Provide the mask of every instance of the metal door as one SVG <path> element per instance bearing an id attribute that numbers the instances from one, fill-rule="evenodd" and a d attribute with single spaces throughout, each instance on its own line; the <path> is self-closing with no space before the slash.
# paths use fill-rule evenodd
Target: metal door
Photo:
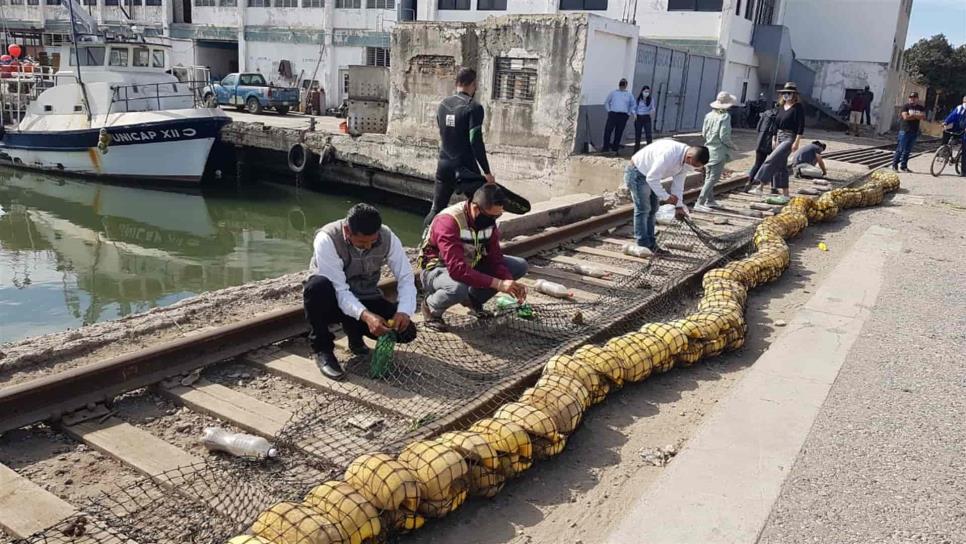
<path id="1" fill-rule="evenodd" d="M 685 93 L 681 118 L 681 130 L 694 130 L 702 127 L 703 121 L 699 113 L 703 109 L 700 101 L 702 88 L 706 85 L 714 86 L 714 82 L 705 82 L 703 78 L 703 69 L 706 58 L 702 56 L 691 55 L 687 65 L 687 74 L 685 86 Z"/>
<path id="2" fill-rule="evenodd" d="M 664 48 L 657 48 L 652 88 L 657 99 L 656 109 L 654 123 L 654 127 L 657 132 L 666 132 L 667 126 L 665 114 L 667 110 L 668 96 L 669 92 L 668 87 L 668 80 L 670 71 L 671 57 L 672 50 Z"/>
<path id="3" fill-rule="evenodd" d="M 668 73 L 668 79 L 662 128 L 662 132 L 671 132 L 680 130 L 679 121 L 679 115 L 681 111 L 684 97 L 685 69 L 687 54 L 680 51 L 671 51 L 670 63 Z"/>

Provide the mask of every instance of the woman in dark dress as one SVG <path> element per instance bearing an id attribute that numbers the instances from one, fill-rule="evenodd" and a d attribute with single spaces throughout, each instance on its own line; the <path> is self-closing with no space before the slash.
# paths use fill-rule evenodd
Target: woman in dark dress
<path id="1" fill-rule="evenodd" d="M 757 185 L 755 193 L 761 193 L 763 184 L 767 182 L 771 184 L 773 194 L 777 194 L 779 189 L 785 197 L 789 196 L 789 187 L 788 158 L 799 147 L 805 126 L 805 110 L 799 99 L 797 87 L 794 83 L 788 82 L 779 92 L 781 100 L 775 120 L 778 129 L 775 148 L 768 156 L 757 173 L 754 180 Z"/>

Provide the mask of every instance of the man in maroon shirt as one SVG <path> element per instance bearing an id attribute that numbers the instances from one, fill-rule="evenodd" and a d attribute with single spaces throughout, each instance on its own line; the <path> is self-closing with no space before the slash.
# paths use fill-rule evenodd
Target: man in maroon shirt
<path id="1" fill-rule="evenodd" d="M 488 317 L 489 313 L 483 310 L 483 305 L 498 292 L 510 294 L 522 303 L 527 297 L 526 287 L 517 280 L 526 274 L 528 266 L 524 259 L 504 255 L 500 246 L 500 234 L 495 222 L 502 214 L 506 197 L 498 185 L 488 183 L 475 192 L 472 199 L 446 208 L 435 217 L 422 244 L 417 264 L 421 270 L 421 280 L 426 296 L 421 308 L 426 326 L 435 330 L 446 330 L 442 315 L 446 309 L 457 304 L 464 304 L 470 308 L 470 313 L 479 318 Z"/>

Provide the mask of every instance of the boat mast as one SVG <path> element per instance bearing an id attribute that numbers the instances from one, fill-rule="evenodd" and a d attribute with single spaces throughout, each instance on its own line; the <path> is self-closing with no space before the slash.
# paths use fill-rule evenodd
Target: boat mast
<path id="1" fill-rule="evenodd" d="M 69 12 L 71 27 L 72 39 L 74 46 L 73 48 L 75 60 L 76 77 L 75 78 L 79 85 L 82 92 L 82 99 L 86 113 L 87 119 L 90 126 L 92 119 L 90 104 L 85 84 L 82 79 L 81 72 L 81 64 L 79 56 L 79 43 L 76 25 L 74 9 L 76 0 L 67 0 L 67 5 Z"/>

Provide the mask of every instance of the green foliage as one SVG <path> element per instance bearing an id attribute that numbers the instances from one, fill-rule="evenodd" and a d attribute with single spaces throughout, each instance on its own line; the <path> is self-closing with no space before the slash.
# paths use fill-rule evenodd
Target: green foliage
<path id="1" fill-rule="evenodd" d="M 904 66 L 909 75 L 919 83 L 926 85 L 933 90 L 941 93 L 948 99 L 958 102 L 960 97 L 966 92 L 966 44 L 954 48 L 942 33 L 927 39 L 922 39 L 905 51 L 904 56 Z"/>

